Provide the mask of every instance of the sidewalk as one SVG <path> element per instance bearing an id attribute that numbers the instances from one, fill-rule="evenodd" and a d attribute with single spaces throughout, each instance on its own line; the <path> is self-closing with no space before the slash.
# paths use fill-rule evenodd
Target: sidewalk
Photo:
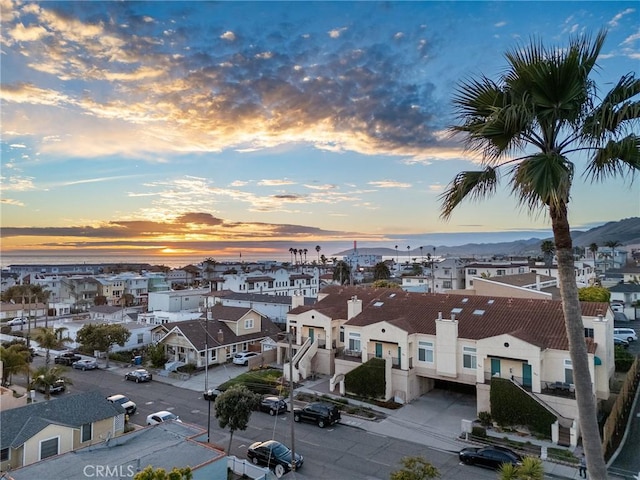
<path id="1" fill-rule="evenodd" d="M 345 414 L 340 422 L 369 432 L 415 442 L 438 450 L 455 453 L 469 445 L 458 437 L 462 430 L 461 419 L 476 419 L 475 402 L 468 401 L 466 396 L 454 393 L 437 391 L 422 397 L 396 410 L 387 409 L 366 404 L 361 404 L 385 414 L 386 418 L 381 421 L 373 421 Z M 160 376 L 154 371 L 154 381 L 170 384 L 180 388 L 204 392 L 205 374 L 201 372 L 182 378 L 176 375 Z M 238 375 L 247 371 L 247 367 L 232 365 L 219 365 L 208 370 L 208 386 L 213 388 Z M 546 478 L 579 479 L 577 467 L 543 460 Z M 295 391 L 341 397 L 329 391 L 329 378 L 325 376 L 312 381 L 306 381 Z M 108 370 L 113 373 L 122 375 L 139 366 L 116 364 L 112 362 Z M 549 442 L 535 442 L 549 446 L 554 446 Z M 350 403 L 355 404 L 362 403 L 350 399 Z"/>

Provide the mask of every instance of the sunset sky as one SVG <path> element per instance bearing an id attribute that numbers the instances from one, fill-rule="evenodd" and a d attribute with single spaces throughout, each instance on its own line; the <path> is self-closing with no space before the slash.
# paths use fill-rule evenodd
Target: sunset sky
<path id="1" fill-rule="evenodd" d="M 456 83 L 481 73 L 496 79 L 506 65 L 503 54 L 537 36 L 549 45 L 566 45 L 570 36 L 606 28 L 608 35 L 594 80 L 604 92 L 625 73 L 640 71 L 640 18 L 637 2 L 286 2 L 16 2 L 0 0 L 2 20 L 1 83 L 1 253 L 53 252 L 82 253 L 131 249 L 140 253 L 194 253 L 223 258 L 241 249 L 245 256 L 267 258 L 276 251 L 325 245 L 323 253 L 356 240 L 363 246 L 426 245 L 441 233 L 472 233 L 464 238 L 482 241 L 482 232 L 511 232 L 528 239 L 534 231 L 549 232 L 546 215 L 532 215 L 516 205 L 505 181 L 494 199 L 462 205 L 448 222 L 441 221 L 439 196 L 458 171 L 472 168 L 474 159 L 445 131 L 453 122 L 451 101 Z M 592 185 L 583 181 L 581 159 L 575 159 L 578 166 L 570 206 L 572 227 L 582 229 L 640 214 L 640 187 L 628 179 Z"/>

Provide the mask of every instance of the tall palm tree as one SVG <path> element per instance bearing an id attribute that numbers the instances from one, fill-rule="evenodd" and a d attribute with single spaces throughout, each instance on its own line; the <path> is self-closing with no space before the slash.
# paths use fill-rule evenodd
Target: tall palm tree
<path id="1" fill-rule="evenodd" d="M 46 400 L 50 400 L 50 387 L 60 380 L 61 380 L 66 384 L 73 384 L 71 379 L 63 375 L 66 370 L 66 368 L 59 366 L 55 366 L 49 369 L 45 366 L 36 369 L 33 373 L 33 379 L 32 386 L 41 388 L 44 394 Z"/>
<path id="2" fill-rule="evenodd" d="M 589 251 L 592 253 L 594 262 L 594 266 L 595 268 L 596 253 L 597 255 L 598 249 L 598 245 L 595 243 L 591 243 L 589 247 Z"/>
<path id="3" fill-rule="evenodd" d="M 291 247 L 290 249 L 289 247 L 289 251 L 291 256 L 291 262 L 293 265 L 293 250 L 295 250 Z"/>
<path id="4" fill-rule="evenodd" d="M 612 264 L 612 268 L 615 268 L 615 248 L 622 245 L 619 241 L 615 240 L 611 240 L 613 241 L 608 241 L 604 243 L 605 246 L 610 248 L 611 250 Z"/>
<path id="5" fill-rule="evenodd" d="M 637 135 L 640 103 L 631 99 L 640 93 L 640 80 L 633 74 L 624 75 L 605 96 L 599 95 L 590 77 L 607 34 L 601 30 L 593 41 L 590 36 L 570 38 L 568 48 L 545 48 L 540 40 L 532 40 L 530 45 L 520 45 L 505 54 L 509 66 L 497 82 L 483 76 L 478 80 L 462 81 L 453 100 L 461 123 L 450 128 L 453 133 L 464 135 L 467 149 L 482 154 L 482 171 L 459 173 L 441 196 L 443 218 L 448 219 L 456 207 L 467 197 L 476 200 L 493 194 L 497 191 L 500 167 L 507 167 L 511 175 L 510 187 L 519 204 L 531 211 L 546 211 L 550 218 L 556 247 L 560 290 L 572 363 L 581 434 L 589 471 L 593 478 L 606 479 L 607 475 L 597 420 L 597 409 L 591 381 L 579 299 L 574 273 L 574 261 L 568 214 L 568 207 L 575 166 L 568 156 L 577 153 L 588 156 L 584 177 L 592 181 L 620 175 L 630 179 L 640 170 L 640 139 Z M 517 152 L 523 156 L 513 158 Z"/>
<path id="6" fill-rule="evenodd" d="M 63 335 L 68 328 L 63 327 L 55 328 L 57 329 L 45 327 L 40 330 L 34 337 L 34 339 L 40 347 L 45 349 L 45 366 L 48 368 L 50 364 L 50 350 L 56 350 L 62 348 L 68 343 L 72 342 L 72 338 Z"/>
<path id="7" fill-rule="evenodd" d="M 293 248 L 294 261 L 297 266 L 297 256 L 298 250 L 297 248 Z"/>
<path id="8" fill-rule="evenodd" d="M 316 245 L 315 247 L 315 251 L 317 252 L 318 259 L 318 263 L 320 263 L 320 252 L 321 248 L 320 245 Z"/>
<path id="9" fill-rule="evenodd" d="M 25 343 L 20 344 L 14 344 L 6 347 L 4 346 L 0 346 L 0 360 L 3 366 L 2 373 L 2 385 L 6 385 L 10 383 L 12 375 L 20 373 L 29 373 L 29 361 L 31 354 Z"/>
<path id="10" fill-rule="evenodd" d="M 555 252 L 555 246 L 553 241 L 549 240 L 544 240 L 541 244 L 540 248 L 543 255 L 544 262 L 546 267 L 551 267 L 553 261 L 553 257 Z"/>

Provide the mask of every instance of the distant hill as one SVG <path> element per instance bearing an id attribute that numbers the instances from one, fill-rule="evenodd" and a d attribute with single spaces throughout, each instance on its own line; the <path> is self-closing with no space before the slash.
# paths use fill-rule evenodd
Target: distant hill
<path id="1" fill-rule="evenodd" d="M 461 256 L 491 256 L 496 255 L 519 256 L 540 256 L 540 243 L 545 240 L 554 240 L 548 236 L 547 238 L 534 238 L 509 242 L 489 243 L 473 243 L 457 246 L 436 246 L 436 255 Z M 586 231 L 572 231 L 572 235 L 574 246 L 584 247 L 588 248 L 592 243 L 602 246 L 609 241 L 619 241 L 623 246 L 630 245 L 640 245 L 640 217 L 633 217 L 614 222 L 610 222 Z M 393 248 L 375 248 L 357 248 L 360 254 L 380 255 L 386 257 L 394 257 L 399 253 Z M 434 245 L 423 245 L 423 255 L 425 256 L 433 251 Z M 421 257 L 421 250 L 417 248 L 409 252 L 410 257 Z M 346 256 L 354 250 L 350 249 L 335 254 L 335 256 Z M 404 259 L 408 252 L 400 252 Z"/>

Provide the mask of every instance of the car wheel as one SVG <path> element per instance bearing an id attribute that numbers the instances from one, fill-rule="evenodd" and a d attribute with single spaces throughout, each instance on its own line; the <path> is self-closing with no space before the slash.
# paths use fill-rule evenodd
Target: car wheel
<path id="1" fill-rule="evenodd" d="M 629 336 L 628 341 L 630 344 L 633 340 L 633 338 L 631 337 L 630 338 Z"/>
<path id="2" fill-rule="evenodd" d="M 318 425 L 320 428 L 324 428 L 325 426 L 325 421 L 323 419 L 319 419 L 321 420 L 318 420 Z"/>
<path id="3" fill-rule="evenodd" d="M 139 378 L 136 378 L 135 381 L 137 383 L 139 383 Z"/>
<path id="4" fill-rule="evenodd" d="M 85 371 L 87 369 L 84 367 L 82 367 L 82 371 Z"/>
<path id="5" fill-rule="evenodd" d="M 298 414 L 294 414 L 294 421 L 296 422 L 300 422 L 300 415 Z"/>
<path id="6" fill-rule="evenodd" d="M 274 472 L 277 478 L 281 478 L 284 474 L 285 473 L 285 469 L 283 465 L 279 464 L 275 466 Z"/>
<path id="7" fill-rule="evenodd" d="M 259 463 L 259 462 L 257 457 L 253 457 L 251 460 L 254 465 L 258 465 Z"/>
<path id="8" fill-rule="evenodd" d="M 269 412 L 270 415 L 273 416 L 277 413 L 276 412 L 274 409 L 270 409 Z"/>

